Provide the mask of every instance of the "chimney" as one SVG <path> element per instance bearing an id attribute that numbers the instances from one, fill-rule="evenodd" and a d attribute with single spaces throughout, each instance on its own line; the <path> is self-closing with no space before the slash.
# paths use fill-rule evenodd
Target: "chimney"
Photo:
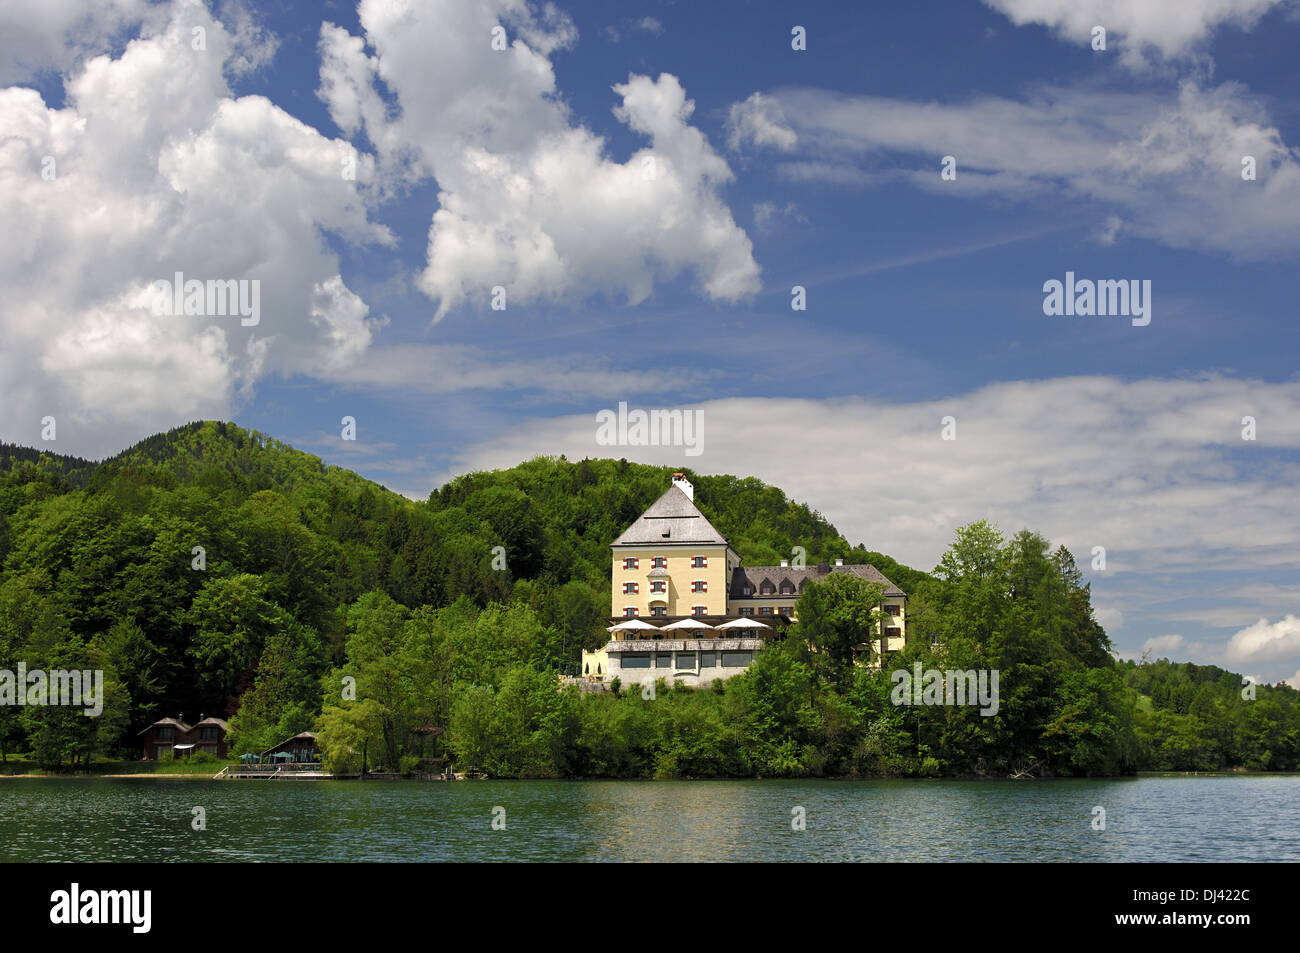
<path id="1" fill-rule="evenodd" d="M 682 472 L 677 472 L 672 475 L 672 485 L 681 489 L 689 499 L 693 501 L 693 486 Z"/>
<path id="2" fill-rule="evenodd" d="M 842 567 L 844 564 L 842 558 L 836 558 L 835 563 L 835 567 Z"/>
<path id="3" fill-rule="evenodd" d="M 780 566 L 784 568 L 788 567 L 788 560 L 783 558 L 780 562 Z"/>

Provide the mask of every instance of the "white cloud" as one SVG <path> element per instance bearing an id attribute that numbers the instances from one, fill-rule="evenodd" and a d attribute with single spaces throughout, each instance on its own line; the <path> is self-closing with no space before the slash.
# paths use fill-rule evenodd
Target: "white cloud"
<path id="1" fill-rule="evenodd" d="M 779 218 L 789 218 L 797 222 L 807 223 L 807 218 L 801 214 L 794 203 L 786 203 L 783 207 L 771 202 L 764 201 L 753 204 L 754 225 L 759 231 L 768 232 L 775 230 Z"/>
<path id="2" fill-rule="evenodd" d="M 167 20 L 145 27 L 117 58 L 96 55 L 65 80 L 67 106 L 50 109 L 36 91 L 18 86 L 0 90 L 0 220 L 0 280 L 8 299 L 0 317 L 6 344 L 0 360 L 0 390 L 6 439 L 37 444 L 40 418 L 51 414 L 59 423 L 58 450 L 92 455 L 120 449 L 146 433 L 199 417 L 226 417 L 263 373 L 321 372 L 366 348 L 374 322 L 339 277 L 339 263 L 321 239 L 326 229 L 358 242 L 390 240 L 386 231 L 369 223 L 361 194 L 373 166 L 345 142 L 331 141 L 259 96 L 232 98 L 225 77 L 232 63 L 245 66 L 261 57 L 260 33 L 245 21 L 231 33 L 197 2 L 178 2 L 165 8 Z M 179 272 L 191 280 L 259 279 L 261 324 L 243 328 L 238 317 L 171 317 L 152 314 L 150 284 Z M 206 50 L 192 48 L 193 27 L 204 28 Z M 342 175 L 344 159 L 357 161 L 356 181 Z"/>
<path id="3" fill-rule="evenodd" d="M 1065 41 L 1089 47 L 1093 27 L 1099 25 L 1106 29 L 1108 50 L 1115 36 L 1122 37 L 1123 60 L 1130 66 L 1143 65 L 1143 48 L 1153 47 L 1166 58 L 1184 57 L 1197 51 L 1219 26 L 1229 25 L 1246 30 L 1252 29 L 1266 12 L 1288 0 L 985 0 L 986 4 L 1004 14 L 1016 25 L 1039 24 L 1051 28 Z"/>
<path id="4" fill-rule="evenodd" d="M 1294 689 L 1300 690 L 1300 669 L 1295 674 L 1284 681 Z"/>
<path id="5" fill-rule="evenodd" d="M 1131 235 L 1178 247 L 1215 250 L 1243 259 L 1294 256 L 1300 245 L 1300 218 L 1290 212 L 1300 204 L 1300 152 L 1286 144 L 1262 107 L 1240 85 L 1228 83 L 1207 90 L 1185 81 L 1174 99 L 1148 92 L 1111 92 L 1082 89 L 1043 89 L 1024 101 L 983 96 L 961 104 L 915 102 L 871 96 L 848 96 L 816 89 L 787 89 L 764 95 L 757 109 L 754 96 L 733 106 L 732 142 L 774 149 L 784 155 L 779 171 L 796 180 L 868 186 L 905 180 L 917 187 L 957 197 L 999 196 L 1019 200 L 1046 196 L 1094 202 L 1103 242 Z M 882 152 L 917 156 L 913 169 L 883 169 L 878 157 Z M 940 180 L 939 157 L 954 155 L 958 174 L 954 181 Z M 1257 180 L 1242 180 L 1242 157 L 1255 158 Z M 778 111 L 784 125 L 769 133 L 764 125 Z"/>
<path id="6" fill-rule="evenodd" d="M 774 98 L 755 92 L 749 98 L 730 107 L 727 124 L 729 147 L 736 151 L 747 145 L 762 147 L 769 146 L 785 152 L 793 150 L 798 142 L 798 136 L 787 124 L 781 104 Z"/>
<path id="7" fill-rule="evenodd" d="M 1234 634 L 1229 641 L 1225 657 L 1234 662 L 1269 661 L 1282 658 L 1290 658 L 1300 655 L 1300 619 L 1291 613 L 1273 624 L 1263 618 Z"/>
<path id="8" fill-rule="evenodd" d="M 156 18 L 161 11 L 151 8 L 147 0 L 42 0 L 36 3 L 11 2 L 0 5 L 0 84 L 25 80 L 43 70 L 69 70 L 89 55 L 99 53 L 107 42 L 121 31 L 137 26 L 147 18 Z"/>
<path id="9" fill-rule="evenodd" d="M 1094 615 L 1099 624 L 1110 633 L 1122 627 L 1124 623 L 1123 613 L 1117 608 L 1106 606 L 1095 606 Z"/>
<path id="10" fill-rule="evenodd" d="M 1186 641 L 1182 635 L 1176 634 L 1170 634 L 1147 639 L 1142 645 L 1142 653 L 1152 658 L 1168 657 L 1176 654 L 1186 646 Z"/>
<path id="11" fill-rule="evenodd" d="M 393 181 L 433 176 L 439 185 L 438 208 L 432 211 L 426 264 L 418 284 L 438 305 L 436 320 L 466 299 L 487 300 L 493 286 L 507 289 L 507 306 L 534 301 L 579 300 L 598 294 L 623 296 L 632 305 L 647 299 L 657 281 L 693 271 L 703 294 L 714 300 L 735 301 L 759 291 L 760 282 L 750 240 L 736 224 L 718 191 L 733 175 L 690 120 L 694 107 L 674 75 L 634 76 L 615 86 L 615 117 L 650 142 L 622 163 L 607 156 L 604 140 L 573 122 L 559 94 L 548 54 L 572 38 L 562 21 L 536 19 L 522 0 L 438 0 L 415 7 L 392 0 L 363 0 L 359 11 L 366 44 L 330 23 L 321 27 L 321 95 L 338 125 L 350 134 L 363 128 L 378 148 L 380 168 Z M 488 38 L 500 20 L 513 38 L 508 51 L 493 51 Z M 378 92 L 378 80 L 393 94 L 401 109 L 394 112 Z M 482 43 L 464 42 L 467 36 L 482 36 Z"/>

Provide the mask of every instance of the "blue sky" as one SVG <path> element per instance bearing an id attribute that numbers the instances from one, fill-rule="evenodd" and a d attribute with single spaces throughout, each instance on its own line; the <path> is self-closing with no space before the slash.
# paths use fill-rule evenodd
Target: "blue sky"
<path id="1" fill-rule="evenodd" d="M 217 416 L 265 431 L 417 498 L 467 469 L 510 465 L 537 453 L 614 456 L 762 477 L 824 513 L 851 539 L 928 570 L 960 524 L 989 517 L 1009 533 L 1027 525 L 1070 547 L 1091 579 L 1099 616 L 1121 650 L 1217 663 L 1270 681 L 1300 678 L 1297 484 L 1300 444 L 1294 278 L 1300 247 L 1300 79 L 1294 69 L 1300 10 L 1291 0 L 1174 4 L 1136 0 L 1113 18 L 1103 0 L 1000 0 L 883 5 L 610 3 L 527 4 L 524 0 L 262 4 L 56 0 L 40 16 L 0 13 L 0 204 L 7 222 L 0 437 L 36 445 L 45 415 L 58 419 L 57 450 L 99 457 L 186 420 Z M 261 321 L 251 328 L 225 316 L 158 319 L 142 303 L 149 283 L 179 270 L 196 279 L 260 279 Z M 1077 277 L 1151 281 L 1151 322 L 1043 314 L 1044 281 Z M 595 413 L 618 405 L 703 411 L 704 449 L 596 445 Z M 357 419 L 357 440 L 340 439 L 342 417 Z M 941 440 L 941 418 L 952 415 L 958 439 Z M 791 310 L 793 286 L 806 289 L 807 310 Z M 505 311 L 488 306 L 493 286 L 506 289 Z M 942 156 L 956 158 L 956 179 L 940 178 Z M 1256 180 L 1241 179 L 1242 156 L 1255 157 Z M 791 49 L 793 26 L 806 28 L 806 50 Z M 1095 25 L 1107 28 L 1105 51 L 1091 48 Z M 1256 440 L 1242 439 L 1242 417 L 1255 417 Z M 492 27 L 502 26 L 507 49 L 491 49 Z"/>

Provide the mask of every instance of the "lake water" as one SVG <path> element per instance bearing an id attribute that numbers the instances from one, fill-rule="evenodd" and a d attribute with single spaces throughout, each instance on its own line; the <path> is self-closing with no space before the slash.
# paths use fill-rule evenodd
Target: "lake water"
<path id="1" fill-rule="evenodd" d="M 462 782 L 283 782 L 134 779 L 10 779 L 0 781 L 0 857 L 8 861 L 816 861 L 1300 861 L 1300 777 L 1275 775 L 1007 782 L 922 781 Z M 193 807 L 205 808 L 206 831 L 192 830 Z M 1095 806 L 1105 808 L 1105 830 L 1093 830 Z M 803 808 L 806 830 L 791 830 L 796 808 Z M 504 808 L 505 830 L 492 829 L 496 807 Z"/>

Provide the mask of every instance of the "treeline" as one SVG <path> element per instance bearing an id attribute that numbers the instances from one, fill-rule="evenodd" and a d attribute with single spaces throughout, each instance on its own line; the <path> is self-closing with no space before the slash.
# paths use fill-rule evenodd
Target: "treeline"
<path id="1" fill-rule="evenodd" d="M 366 593 L 382 593 L 407 610 L 522 605 L 554 636 L 538 666 L 553 671 L 576 669 L 581 648 L 603 645 L 609 602 L 609 542 L 665 490 L 671 470 L 619 461 L 538 458 L 506 471 L 469 474 L 434 492 L 428 501 L 412 501 L 255 431 L 220 422 L 200 422 L 157 435 L 102 463 L 0 444 L 0 668 L 54 668 L 58 659 L 89 659 L 108 676 L 110 700 L 102 719 L 60 720 L 56 709 L 0 709 L 0 758 L 21 750 L 52 766 L 107 754 L 132 755 L 138 731 L 160 716 L 234 715 L 246 703 L 250 708 L 237 722 L 257 744 L 289 725 L 300 731 L 320 711 L 320 678 L 348 661 L 349 612 Z M 759 480 L 695 476 L 701 501 L 750 562 L 788 555 L 797 541 L 815 558 L 854 557 L 830 524 Z"/>
<path id="2" fill-rule="evenodd" d="M 1006 541 L 992 527 L 979 522 L 960 530 L 932 580 L 919 579 L 918 614 L 909 622 L 910 644 L 876 669 L 859 663 L 862 633 L 878 611 L 880 588 L 842 573 L 808 586 L 798 604 L 800 622 L 760 654 L 747 672 L 710 688 L 690 689 L 664 682 L 615 686 L 612 693 L 583 695 L 574 687 L 560 689 L 543 664 L 557 635 L 521 602 L 479 610 L 466 600 L 449 608 L 408 611 L 382 592 L 366 595 L 349 611 L 348 663 L 324 678 L 321 730 L 328 762 L 338 770 L 417 770 L 422 761 L 440 759 L 505 777 L 631 777 L 968 776 L 1004 777 L 1017 771 L 1039 776 L 1115 775 L 1146 769 L 1296 769 L 1300 746 L 1300 708 L 1290 687 L 1243 686 L 1241 678 L 1209 667 L 1113 661 L 1104 631 L 1093 620 L 1088 591 L 1070 555 L 1027 530 Z M 986 716 L 979 705 L 900 705 L 895 671 L 912 671 L 918 662 L 923 670 L 999 670 L 997 715 Z"/>
<path id="3" fill-rule="evenodd" d="M 1072 555 L 1026 530 L 1007 540 L 984 522 L 962 528 L 932 574 L 846 542 L 821 516 L 754 478 L 693 475 L 697 503 L 750 565 L 774 563 L 802 545 L 810 561 L 871 562 L 908 593 L 908 647 L 877 668 L 854 663 L 879 601 L 878 589 L 841 573 L 807 589 L 798 606 L 799 623 L 761 654 L 746 673 L 711 688 L 685 691 L 664 683 L 590 695 L 558 687 L 557 673 L 575 668 L 581 649 L 603 645 L 609 609 L 609 543 L 668 487 L 670 469 L 610 460 L 535 459 L 508 470 L 468 474 L 415 502 L 260 434 L 206 421 L 153 437 L 102 464 L 0 446 L 0 668 L 96 668 L 107 675 L 104 715 L 92 720 L 68 709 L 0 706 L 0 757 L 28 751 L 44 766 L 84 763 L 97 756 L 138 757 L 136 733 L 160 715 L 229 715 L 235 752 L 260 751 L 300 730 L 318 729 L 328 761 L 336 768 L 405 771 L 452 762 L 500 776 L 694 777 L 699 776 L 1114 774 L 1146 769 L 1297 769 L 1300 717 L 1296 692 L 1284 686 L 1248 688 L 1238 677 L 1211 667 L 1115 661 Z M 922 669 L 999 671 L 999 713 L 986 718 L 975 705 L 896 705 L 893 671 Z"/>

